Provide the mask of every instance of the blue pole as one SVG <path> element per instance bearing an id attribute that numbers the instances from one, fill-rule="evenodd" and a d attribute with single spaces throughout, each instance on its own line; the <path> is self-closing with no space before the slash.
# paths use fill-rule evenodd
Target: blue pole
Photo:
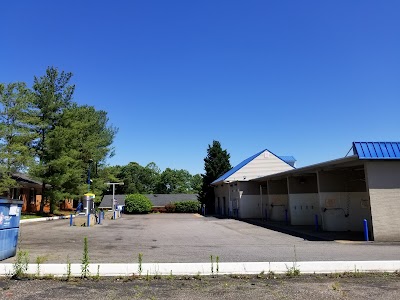
<path id="1" fill-rule="evenodd" d="M 363 220 L 364 228 L 364 235 L 365 241 L 369 241 L 368 227 L 368 223 L 366 219 Z"/>
<path id="2" fill-rule="evenodd" d="M 315 225 L 316 231 L 319 231 L 318 216 L 316 213 L 315 218 Z"/>
<path id="3" fill-rule="evenodd" d="M 289 210 L 285 209 L 285 218 L 286 224 L 287 226 L 289 222 L 288 221 L 288 211 Z"/>
<path id="4" fill-rule="evenodd" d="M 87 227 L 90 227 L 90 213 L 88 213 L 87 218 Z"/>
<path id="5" fill-rule="evenodd" d="M 103 221 L 105 217 L 105 214 L 103 210 L 102 212 L 102 217 Z"/>
<path id="6" fill-rule="evenodd" d="M 98 215 L 98 224 L 101 224 L 101 212 L 99 212 Z"/>
<path id="7" fill-rule="evenodd" d="M 113 216 L 114 221 L 116 218 L 116 211 L 114 209 Z"/>
<path id="8" fill-rule="evenodd" d="M 73 214 L 70 214 L 70 226 L 73 226 Z"/>

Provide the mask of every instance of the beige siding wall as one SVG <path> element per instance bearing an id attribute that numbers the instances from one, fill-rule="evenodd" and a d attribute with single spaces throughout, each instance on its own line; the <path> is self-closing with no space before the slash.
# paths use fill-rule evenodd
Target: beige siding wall
<path id="1" fill-rule="evenodd" d="M 271 153 L 267 151 L 265 151 L 245 166 L 230 176 L 230 177 L 226 179 L 230 181 L 235 180 L 248 180 L 281 172 L 293 169 L 292 167 Z"/>
<path id="2" fill-rule="evenodd" d="M 400 161 L 369 161 L 365 163 L 366 174 L 369 191 L 371 207 L 373 232 L 375 241 L 400 241 Z"/>

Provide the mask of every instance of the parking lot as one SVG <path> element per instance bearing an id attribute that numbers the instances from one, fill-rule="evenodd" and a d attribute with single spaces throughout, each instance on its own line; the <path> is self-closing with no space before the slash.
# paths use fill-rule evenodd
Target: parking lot
<path id="1" fill-rule="evenodd" d="M 130 263 L 137 262 L 139 253 L 143 253 L 143 262 L 208 262 L 211 255 L 219 257 L 220 262 L 279 261 L 362 260 L 400 260 L 400 243 L 333 242 L 311 241 L 252 225 L 236 220 L 201 216 L 193 214 L 150 214 L 148 215 L 123 215 L 121 219 L 115 220 L 104 220 L 103 224 L 88 228 L 84 227 L 69 226 L 69 220 L 62 220 L 21 224 L 19 245 L 21 250 L 28 251 L 31 263 L 34 263 L 37 257 L 43 258 L 46 263 L 64 263 L 68 260 L 73 263 L 80 263 L 82 258 L 84 237 L 88 237 L 89 249 L 89 255 L 91 263 Z M 15 258 L 9 258 L 2 263 L 13 262 Z"/>

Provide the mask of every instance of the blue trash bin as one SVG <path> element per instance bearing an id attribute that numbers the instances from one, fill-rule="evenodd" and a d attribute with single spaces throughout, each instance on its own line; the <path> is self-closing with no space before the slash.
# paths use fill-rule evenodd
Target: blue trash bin
<path id="1" fill-rule="evenodd" d="M 21 200 L 11 200 L 3 198 L 0 198 L 0 261 L 16 255 L 17 246 L 18 242 L 19 228 L 20 218 L 23 201 Z"/>

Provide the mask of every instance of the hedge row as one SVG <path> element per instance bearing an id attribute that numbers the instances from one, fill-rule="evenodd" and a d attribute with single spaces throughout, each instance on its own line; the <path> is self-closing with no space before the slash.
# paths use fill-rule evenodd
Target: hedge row
<path id="1" fill-rule="evenodd" d="M 150 200 L 146 196 L 139 194 L 131 194 L 126 197 L 125 202 L 125 212 L 128 213 L 140 214 L 147 213 L 151 212 L 152 208 L 152 204 Z M 167 204 L 165 207 L 167 212 L 172 213 L 197 213 L 199 210 L 201 205 L 199 201 L 194 201 L 190 200 L 188 201 L 183 201 Z"/>
<path id="2" fill-rule="evenodd" d="M 165 207 L 167 212 L 172 213 L 196 213 L 199 211 L 200 207 L 200 202 L 198 201 L 194 201 L 190 200 L 188 201 L 184 201 L 172 203 L 167 204 Z"/>

